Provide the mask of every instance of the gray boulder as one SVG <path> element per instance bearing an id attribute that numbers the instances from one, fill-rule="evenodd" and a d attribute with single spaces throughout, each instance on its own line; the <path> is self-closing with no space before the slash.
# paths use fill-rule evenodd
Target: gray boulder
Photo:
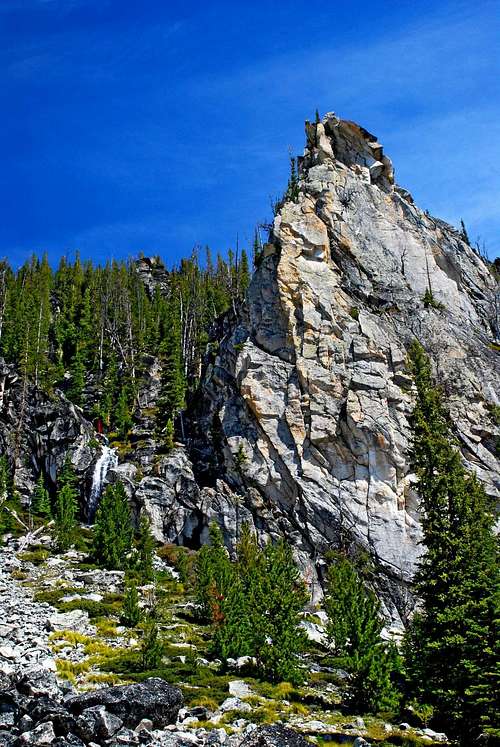
<path id="1" fill-rule="evenodd" d="M 103 706 L 107 712 L 121 719 L 124 725 L 133 730 L 141 720 L 146 718 L 151 720 L 155 728 L 160 728 L 176 722 L 178 713 L 183 703 L 181 691 L 159 678 L 151 678 L 139 683 L 135 683 L 131 685 L 115 686 L 85 693 L 71 698 L 66 701 L 66 706 L 74 715 L 79 716 L 87 709 L 97 706 Z"/>
<path id="2" fill-rule="evenodd" d="M 42 747 L 46 745 L 52 745 L 56 737 L 53 726 L 51 722 L 44 722 L 31 731 L 26 732 L 21 735 L 19 739 L 19 745 L 39 746 Z"/>
<path id="3" fill-rule="evenodd" d="M 86 742 L 100 742 L 111 738 L 123 725 L 122 719 L 112 713 L 108 713 L 103 706 L 93 706 L 82 711 L 77 721 L 75 732 Z"/>
<path id="4" fill-rule="evenodd" d="M 240 747 L 310 747 L 310 743 L 302 735 L 291 729 L 277 724 L 257 728 L 245 737 L 241 743 Z"/>

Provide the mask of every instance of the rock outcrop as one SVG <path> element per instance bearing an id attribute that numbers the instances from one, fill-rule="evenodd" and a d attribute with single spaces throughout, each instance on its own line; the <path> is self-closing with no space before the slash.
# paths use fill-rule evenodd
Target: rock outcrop
<path id="1" fill-rule="evenodd" d="M 40 473 L 44 473 L 49 486 L 55 487 L 58 474 L 67 456 L 81 481 L 82 497 L 87 493 L 98 446 L 93 425 L 86 420 L 81 410 L 68 400 L 62 392 L 57 390 L 50 397 L 32 384 L 24 381 L 13 365 L 7 364 L 0 358 L 0 454 L 6 455 L 15 472 L 15 485 L 23 500 L 28 501 L 33 491 L 35 482 Z"/>
<path id="2" fill-rule="evenodd" d="M 493 343 L 497 334 L 498 284 L 489 267 L 453 227 L 417 209 L 409 193 L 395 184 L 392 164 L 375 137 L 357 125 L 329 114 L 318 124 L 306 124 L 307 148 L 299 163 L 299 199 L 284 200 L 275 218 L 270 237 L 248 292 L 247 304 L 236 319 L 228 319 L 216 356 L 208 361 L 199 401 L 191 414 L 191 454 L 199 483 L 221 491 L 221 477 L 241 512 L 248 511 L 261 535 L 284 534 L 294 544 L 313 585 L 322 553 L 346 541 L 367 548 L 382 572 L 382 583 L 393 602 L 393 619 L 405 618 L 408 599 L 401 590 L 412 575 L 421 549 L 418 500 L 413 489 L 409 452 L 411 433 L 409 418 L 414 403 L 411 380 L 406 367 L 406 350 L 412 339 L 418 338 L 429 353 L 446 397 L 466 465 L 477 473 L 490 493 L 499 495 L 499 465 L 496 450 L 499 430 L 490 408 L 499 402 L 499 352 Z M 433 304 L 423 304 L 426 291 L 431 294 Z"/>

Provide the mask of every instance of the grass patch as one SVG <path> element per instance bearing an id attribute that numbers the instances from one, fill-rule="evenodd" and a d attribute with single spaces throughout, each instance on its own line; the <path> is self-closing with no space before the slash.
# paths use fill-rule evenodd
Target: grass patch
<path id="1" fill-rule="evenodd" d="M 89 672 L 86 678 L 86 684 L 107 685 L 112 685 L 119 684 L 125 681 L 117 675 L 110 673 L 93 672 Z"/>
<path id="2" fill-rule="evenodd" d="M 119 634 L 116 625 L 114 621 L 107 618 L 101 618 L 96 620 L 95 625 L 96 625 L 97 633 L 101 636 L 107 638 L 116 638 Z"/>
<path id="3" fill-rule="evenodd" d="M 56 667 L 58 676 L 63 679 L 70 681 L 74 684 L 78 676 L 86 672 L 90 669 L 92 662 L 88 660 L 81 662 L 73 662 L 62 659 L 56 659 Z"/>
<path id="4" fill-rule="evenodd" d="M 56 605 L 61 612 L 69 612 L 75 610 L 83 610 L 88 612 L 90 619 L 101 618 L 106 618 L 110 616 L 114 616 L 118 617 L 121 612 L 123 595 L 119 594 L 108 594 L 100 601 L 95 601 L 81 598 L 66 602 L 59 601 Z M 69 592 L 65 591 L 63 596 Z"/>
<path id="5" fill-rule="evenodd" d="M 62 605 L 61 600 L 63 596 L 80 593 L 83 590 L 72 587 L 59 587 L 41 591 L 37 591 L 34 596 L 34 600 L 38 602 L 46 603 L 58 609 L 60 609 Z"/>
<path id="6" fill-rule="evenodd" d="M 30 575 L 25 572 L 18 569 L 12 571 L 11 575 L 13 579 L 22 581 L 27 579 Z"/>
<path id="7" fill-rule="evenodd" d="M 86 645 L 94 640 L 93 638 L 72 630 L 66 630 L 62 631 L 56 631 L 50 634 L 49 641 L 54 642 L 59 641 L 72 646 L 75 647 L 80 644 L 82 645 Z"/>
<path id="8" fill-rule="evenodd" d="M 22 561 L 30 562 L 35 565 L 38 566 L 45 562 L 49 556 L 49 552 L 47 548 L 41 546 L 28 551 L 26 551 L 20 554 L 19 557 Z"/>

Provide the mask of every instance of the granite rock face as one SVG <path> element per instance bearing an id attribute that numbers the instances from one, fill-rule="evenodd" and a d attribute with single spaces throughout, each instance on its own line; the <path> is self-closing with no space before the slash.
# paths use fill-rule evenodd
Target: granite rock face
<path id="1" fill-rule="evenodd" d="M 240 510 L 249 512 L 261 536 L 284 534 L 292 542 L 314 588 L 323 552 L 344 542 L 354 542 L 367 549 L 380 568 L 395 622 L 406 616 L 407 597 L 402 590 L 412 574 L 421 549 L 418 500 L 412 487 L 413 478 L 409 461 L 410 416 L 415 400 L 406 366 L 406 351 L 412 339 L 418 338 L 431 356 L 438 380 L 443 386 L 466 464 L 478 474 L 491 494 L 499 495 L 499 464 L 496 452 L 499 429 L 491 415 L 491 405 L 499 403 L 500 357 L 492 345 L 498 338 L 498 283 L 488 266 L 453 227 L 417 209 L 407 191 L 395 185 L 393 166 L 375 137 L 357 125 L 329 114 L 319 124 L 306 123 L 307 147 L 299 163 L 299 195 L 296 202 L 285 200 L 276 214 L 270 238 L 248 292 L 247 303 L 237 318 L 227 320 L 217 355 L 208 362 L 202 386 L 202 397 L 191 417 L 191 454 L 199 483 L 217 489 L 223 479 Z M 424 306 L 423 296 L 430 289 L 436 306 Z"/>

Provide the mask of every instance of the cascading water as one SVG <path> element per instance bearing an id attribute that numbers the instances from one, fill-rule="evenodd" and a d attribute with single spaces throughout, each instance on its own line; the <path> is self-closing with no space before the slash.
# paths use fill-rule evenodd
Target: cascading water
<path id="1" fill-rule="evenodd" d="M 92 482 L 86 509 L 87 521 L 91 523 L 95 515 L 102 492 L 104 481 L 109 470 L 118 466 L 118 456 L 115 449 L 105 445 L 102 448 L 102 452 L 95 465 Z"/>

